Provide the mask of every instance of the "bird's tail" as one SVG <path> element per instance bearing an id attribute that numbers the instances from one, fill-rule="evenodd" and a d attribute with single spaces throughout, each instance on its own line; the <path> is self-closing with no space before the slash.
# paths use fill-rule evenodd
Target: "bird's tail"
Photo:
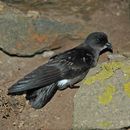
<path id="1" fill-rule="evenodd" d="M 56 92 L 57 90 L 57 86 L 55 84 L 51 84 L 51 85 L 45 87 L 35 90 L 28 91 L 26 94 L 26 99 L 29 100 L 30 103 L 33 108 L 38 109 L 42 108 L 43 107 L 49 102 Z"/>

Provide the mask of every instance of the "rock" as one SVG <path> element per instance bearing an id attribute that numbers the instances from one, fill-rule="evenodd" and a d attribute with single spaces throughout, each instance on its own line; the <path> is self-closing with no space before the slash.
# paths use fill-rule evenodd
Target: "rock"
<path id="1" fill-rule="evenodd" d="M 67 34 L 72 35 L 78 33 L 82 27 L 79 23 L 68 20 L 68 22 L 62 21 L 57 21 L 56 17 L 55 19 L 43 14 L 41 15 L 36 11 L 30 11 L 26 14 L 23 12 L 19 11 L 19 10 L 8 7 L 0 15 L 0 41 L 0 49 L 4 52 L 9 55 L 28 56 L 33 56 L 34 54 L 41 53 L 46 50 L 49 50 L 58 48 L 62 47 L 62 45 L 59 41 L 59 45 L 55 42 L 59 36 L 66 37 Z M 0 7 L 4 7 L 1 4 Z"/>
<path id="2" fill-rule="evenodd" d="M 114 44 L 114 51 L 118 50 L 118 45 L 121 45 L 122 49 L 129 50 L 130 46 L 129 47 L 130 36 L 129 38 L 130 33 L 128 17 L 124 14 L 123 10 L 127 10 L 125 9 L 128 8 L 128 2 L 124 1 L 116 2 L 106 2 L 105 4 L 108 4 L 109 8 L 105 8 L 104 4 L 103 2 L 98 2 L 98 0 L 92 1 L 94 0 L 85 0 L 77 1 L 73 0 L 69 1 L 53 0 L 31 0 L 33 1 L 25 0 L 2 0 L 8 5 L 0 15 L 0 23 L 1 21 L 0 28 L 0 47 L 4 49 L 8 54 L 12 54 L 16 56 L 33 56 L 40 53 L 44 52 L 46 50 L 56 49 L 61 47 L 64 48 L 64 44 L 62 44 L 62 41 L 56 42 L 61 35 L 63 38 L 69 35 L 72 36 L 77 35 L 80 39 L 77 43 L 71 39 L 73 43 L 77 44 L 82 42 L 89 33 L 95 31 L 103 31 L 107 33 L 111 38 L 111 39 Z M 9 7 L 11 6 L 16 7 L 17 9 Z M 113 10 L 113 13 L 110 13 L 109 10 Z M 118 14 L 118 18 L 116 15 L 113 14 Z M 67 39 L 70 40 L 68 36 Z M 126 47 L 126 42 L 128 44 Z M 21 11 L 17 10 L 20 9 Z M 101 19 L 104 18 L 104 20 Z M 112 18 L 112 23 L 111 21 Z"/>
<path id="3" fill-rule="evenodd" d="M 16 124 L 16 122 L 13 122 L 13 126 L 17 125 Z"/>
<path id="4" fill-rule="evenodd" d="M 54 51 L 47 51 L 45 52 L 44 52 L 42 56 L 45 57 L 50 57 L 54 55 Z"/>
<path id="5" fill-rule="evenodd" d="M 95 68 L 90 71 L 90 72 L 83 81 L 80 86 L 81 86 L 74 98 L 74 112 L 73 117 L 74 115 L 73 122 L 73 126 L 74 130 L 84 130 L 101 129 L 105 130 L 110 129 L 114 130 L 130 126 L 130 121 L 129 123 L 130 117 L 130 60 L 126 59 L 122 60 L 115 61 L 115 60 L 99 65 Z"/>
<path id="6" fill-rule="evenodd" d="M 129 15 L 129 19 L 130 17 L 130 0 L 128 0 L 129 4 L 129 8 L 128 6 L 129 10 L 129 13 L 128 11 Z"/>
<path id="7" fill-rule="evenodd" d="M 27 13 L 27 17 L 38 18 L 40 15 L 38 11 L 29 10 Z"/>
<path id="8" fill-rule="evenodd" d="M 1 99 L 0 102 L 0 107 L 3 106 L 3 103 Z"/>
<path id="9" fill-rule="evenodd" d="M 26 123 L 23 121 L 21 121 L 18 126 L 18 128 L 24 127 L 22 126 Z"/>
<path id="10" fill-rule="evenodd" d="M 126 58 L 124 55 L 118 54 L 108 54 L 107 56 L 109 60 L 115 60 L 113 59 L 117 60 L 121 60 L 122 58 L 122 60 Z"/>
<path id="11" fill-rule="evenodd" d="M 0 1 L 0 12 L 3 11 L 4 7 L 4 3 L 3 5 Z"/>
<path id="12" fill-rule="evenodd" d="M 130 59 L 130 52 L 123 52 L 123 54 L 122 55 Z"/>

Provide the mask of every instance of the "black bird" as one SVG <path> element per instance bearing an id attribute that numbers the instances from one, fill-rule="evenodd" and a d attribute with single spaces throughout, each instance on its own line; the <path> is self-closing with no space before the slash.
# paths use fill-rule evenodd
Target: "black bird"
<path id="1" fill-rule="evenodd" d="M 107 35 L 103 32 L 95 32 L 88 35 L 88 36 L 84 42 L 78 46 L 74 48 L 54 56 L 50 58 L 50 60 L 45 64 L 39 67 L 30 73 L 28 74 L 22 79 L 17 82 L 8 89 L 8 94 L 11 95 L 15 95 L 26 94 L 26 98 L 30 103 L 33 108 L 38 109 L 39 109 L 46 105 L 54 95 L 55 94 L 57 90 L 63 90 L 69 87 L 71 87 L 75 84 L 79 82 L 85 77 L 88 72 L 90 68 L 96 66 L 98 59 L 100 55 L 104 50 L 112 52 L 112 47 L 110 43 L 108 41 Z"/>

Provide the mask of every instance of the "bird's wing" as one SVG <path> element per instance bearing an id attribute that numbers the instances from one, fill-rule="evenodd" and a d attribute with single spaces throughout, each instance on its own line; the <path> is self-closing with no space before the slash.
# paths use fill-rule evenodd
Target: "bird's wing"
<path id="1" fill-rule="evenodd" d="M 56 82 L 61 79 L 61 73 L 59 69 L 54 65 L 51 65 L 51 66 L 47 64 L 43 65 L 39 67 L 30 73 L 28 74 L 22 79 L 17 82 L 8 89 L 8 94 L 13 94 L 17 93 L 22 94 L 22 92 L 29 90 L 43 87 L 51 84 Z"/>
<path id="2" fill-rule="evenodd" d="M 61 55 L 56 55 L 51 58 L 50 61 L 50 62 L 52 61 L 57 62 L 60 58 L 60 64 L 61 62 L 60 66 L 57 67 L 61 68 L 59 67 L 64 68 L 63 74 L 62 72 L 63 77 L 68 78 L 72 78 L 78 76 L 86 71 L 87 73 L 89 69 L 92 68 L 95 63 L 94 55 L 88 50 L 87 50 L 83 48 L 75 48 L 73 49 L 72 49 L 63 53 L 59 54 Z M 61 67 L 64 66 L 66 67 Z"/>

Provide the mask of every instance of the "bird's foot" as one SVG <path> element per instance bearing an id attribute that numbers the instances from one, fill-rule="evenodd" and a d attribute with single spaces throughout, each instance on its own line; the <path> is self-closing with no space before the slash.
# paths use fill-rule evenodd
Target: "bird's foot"
<path id="1" fill-rule="evenodd" d="M 81 86 L 69 86 L 70 89 L 76 89 L 80 87 Z"/>

